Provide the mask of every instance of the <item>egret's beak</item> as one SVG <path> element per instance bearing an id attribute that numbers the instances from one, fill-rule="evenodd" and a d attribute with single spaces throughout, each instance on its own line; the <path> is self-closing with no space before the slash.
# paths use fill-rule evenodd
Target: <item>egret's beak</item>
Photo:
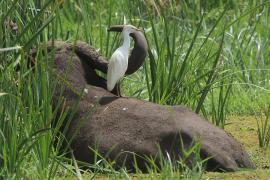
<path id="1" fill-rule="evenodd" d="M 122 31 L 124 27 L 124 25 L 114 25 L 110 26 L 107 30 L 107 31 L 122 32 Z M 135 27 L 133 29 L 137 30 L 135 31 L 139 31 L 143 32 L 143 30 L 141 29 L 139 29 Z"/>
<path id="2" fill-rule="evenodd" d="M 114 25 L 112 26 L 111 26 L 106 30 L 109 31 L 122 32 L 124 25 Z"/>

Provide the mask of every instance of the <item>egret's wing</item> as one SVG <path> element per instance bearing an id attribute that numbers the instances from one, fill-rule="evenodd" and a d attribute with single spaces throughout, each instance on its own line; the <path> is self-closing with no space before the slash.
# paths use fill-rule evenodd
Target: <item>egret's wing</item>
<path id="1" fill-rule="evenodd" d="M 115 85 L 119 79 L 123 77 L 126 71 L 127 67 L 126 62 L 125 64 L 124 56 L 120 51 L 116 50 L 113 54 L 110 60 L 109 61 L 107 76 L 107 88 L 110 92 L 115 86 Z"/>

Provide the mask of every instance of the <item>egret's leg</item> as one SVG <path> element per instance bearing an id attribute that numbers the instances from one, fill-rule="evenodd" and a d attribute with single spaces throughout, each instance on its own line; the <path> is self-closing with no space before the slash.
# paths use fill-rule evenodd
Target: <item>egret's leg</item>
<path id="1" fill-rule="evenodd" d="M 120 88 L 121 80 L 116 84 L 117 88 L 117 94 L 120 98 L 121 96 L 122 98 Z"/>

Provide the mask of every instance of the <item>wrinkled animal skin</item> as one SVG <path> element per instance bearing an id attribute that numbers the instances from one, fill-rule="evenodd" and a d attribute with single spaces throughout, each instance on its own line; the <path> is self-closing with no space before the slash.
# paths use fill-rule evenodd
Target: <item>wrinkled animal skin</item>
<path id="1" fill-rule="evenodd" d="M 177 160 L 183 153 L 183 148 L 187 149 L 191 146 L 193 141 L 199 141 L 201 144 L 200 154 L 202 159 L 211 157 L 206 164 L 206 170 L 211 171 L 235 171 L 241 168 L 255 168 L 250 160 L 248 155 L 239 142 L 223 130 L 213 125 L 196 114 L 187 108 L 182 106 L 165 106 L 152 103 L 147 101 L 126 97 L 119 97 L 106 90 L 106 80 L 96 74 L 96 70 L 106 72 L 107 60 L 101 56 L 91 47 L 85 43 L 79 42 L 75 45 L 59 41 L 53 43 L 49 43 L 47 47 L 50 52 L 54 49 L 53 68 L 57 74 L 63 78 L 65 77 L 69 85 L 60 80 L 58 83 L 64 88 L 62 94 L 66 101 L 65 106 L 71 106 L 77 102 L 80 92 L 84 92 L 79 103 L 78 110 L 73 118 L 68 132 L 67 139 L 77 132 L 71 144 L 71 147 L 77 160 L 92 163 L 94 159 L 94 155 L 89 147 L 97 149 L 101 155 L 111 160 L 115 160 L 116 166 L 120 167 L 124 166 L 129 169 L 133 169 L 134 159 L 133 153 L 141 157 L 148 156 L 155 157 L 158 165 L 158 159 L 159 147 L 162 153 L 168 153 L 173 160 Z M 143 158 L 138 157 L 137 160 L 138 167 L 144 172 L 146 171 L 146 163 Z M 60 94 L 60 90 L 56 90 L 54 97 L 54 104 L 57 104 L 58 97 Z M 191 164 L 192 156 L 187 160 L 187 164 Z M 184 146 L 181 146 L 181 138 Z"/>

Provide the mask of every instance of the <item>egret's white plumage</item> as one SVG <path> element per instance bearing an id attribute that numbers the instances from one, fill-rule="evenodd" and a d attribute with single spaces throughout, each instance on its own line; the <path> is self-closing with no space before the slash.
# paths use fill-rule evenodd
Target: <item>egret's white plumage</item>
<path id="1" fill-rule="evenodd" d="M 134 26 L 130 25 L 125 25 L 122 32 L 123 40 L 123 45 L 116 49 L 116 50 L 112 55 L 109 61 L 107 76 L 107 89 L 110 91 L 112 91 L 118 81 L 124 76 L 128 66 L 129 49 L 130 43 L 130 39 L 129 34 L 137 30 Z"/>

